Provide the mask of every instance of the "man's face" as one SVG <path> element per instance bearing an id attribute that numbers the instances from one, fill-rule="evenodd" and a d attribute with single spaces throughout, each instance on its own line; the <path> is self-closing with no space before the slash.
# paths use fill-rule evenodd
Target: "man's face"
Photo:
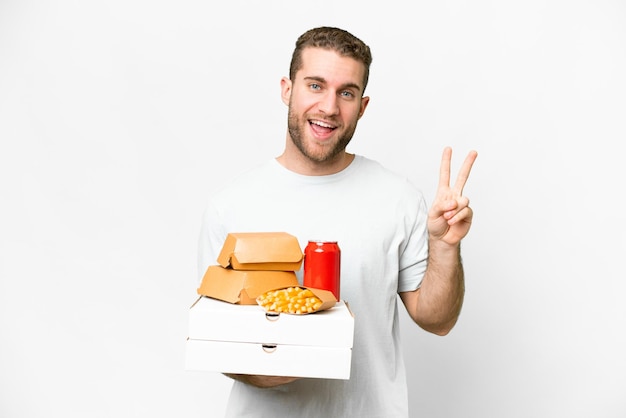
<path id="1" fill-rule="evenodd" d="M 370 98 L 362 97 L 365 66 L 352 58 L 339 56 L 335 51 L 318 48 L 307 48 L 302 52 L 303 64 L 295 76 L 295 80 L 283 79 L 282 85 L 283 101 L 289 105 L 288 130 L 291 139 L 303 156 L 315 163 L 331 163 L 342 154 L 354 134 L 358 120 L 362 115 Z"/>

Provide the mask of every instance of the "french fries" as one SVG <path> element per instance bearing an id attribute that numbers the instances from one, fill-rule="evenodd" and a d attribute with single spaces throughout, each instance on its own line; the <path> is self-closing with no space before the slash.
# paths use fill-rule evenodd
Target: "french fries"
<path id="1" fill-rule="evenodd" d="M 316 312 L 322 306 L 322 302 L 319 298 L 315 296 L 311 290 L 296 286 L 275 290 L 269 291 L 256 297 L 257 303 L 268 312 L 286 313 L 293 314 L 304 314 Z"/>

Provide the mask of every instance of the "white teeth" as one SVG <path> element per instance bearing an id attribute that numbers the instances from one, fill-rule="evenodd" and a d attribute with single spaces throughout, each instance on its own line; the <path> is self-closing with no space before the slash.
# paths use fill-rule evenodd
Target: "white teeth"
<path id="1" fill-rule="evenodd" d="M 334 126 L 320 121 L 311 121 L 311 123 L 312 123 L 325 128 L 334 128 Z"/>

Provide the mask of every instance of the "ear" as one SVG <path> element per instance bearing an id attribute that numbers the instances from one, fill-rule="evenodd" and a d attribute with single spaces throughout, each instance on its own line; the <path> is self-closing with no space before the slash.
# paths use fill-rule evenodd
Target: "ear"
<path id="1" fill-rule="evenodd" d="M 360 110 L 358 116 L 359 120 L 362 117 L 368 104 L 370 99 L 369 96 L 365 96 L 361 98 L 361 103 Z"/>
<path id="2" fill-rule="evenodd" d="M 290 98 L 292 89 L 292 82 L 289 78 L 285 77 L 284 76 L 281 80 L 280 84 L 281 88 L 281 96 L 282 100 L 285 105 L 289 105 Z"/>

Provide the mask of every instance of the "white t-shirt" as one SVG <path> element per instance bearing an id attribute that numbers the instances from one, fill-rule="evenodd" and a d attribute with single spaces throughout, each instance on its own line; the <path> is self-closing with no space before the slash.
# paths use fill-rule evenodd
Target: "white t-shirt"
<path id="1" fill-rule="evenodd" d="M 320 379 L 303 379 L 276 388 L 260 389 L 235 381 L 228 404 L 228 417 L 392 417 L 397 418 L 409 416 L 404 360 L 400 343 L 397 292 L 417 290 L 425 272 L 427 260 L 427 208 L 422 194 L 406 179 L 393 173 L 374 161 L 358 155 L 347 168 L 336 174 L 324 176 L 304 176 L 287 170 L 274 159 L 240 176 L 211 198 L 204 215 L 199 244 L 199 275 L 200 279 L 209 265 L 214 265 L 228 232 L 287 232 L 297 237 L 303 250 L 309 240 L 337 241 L 341 251 L 341 299 L 348 302 L 355 317 L 355 330 L 350 380 Z"/>

